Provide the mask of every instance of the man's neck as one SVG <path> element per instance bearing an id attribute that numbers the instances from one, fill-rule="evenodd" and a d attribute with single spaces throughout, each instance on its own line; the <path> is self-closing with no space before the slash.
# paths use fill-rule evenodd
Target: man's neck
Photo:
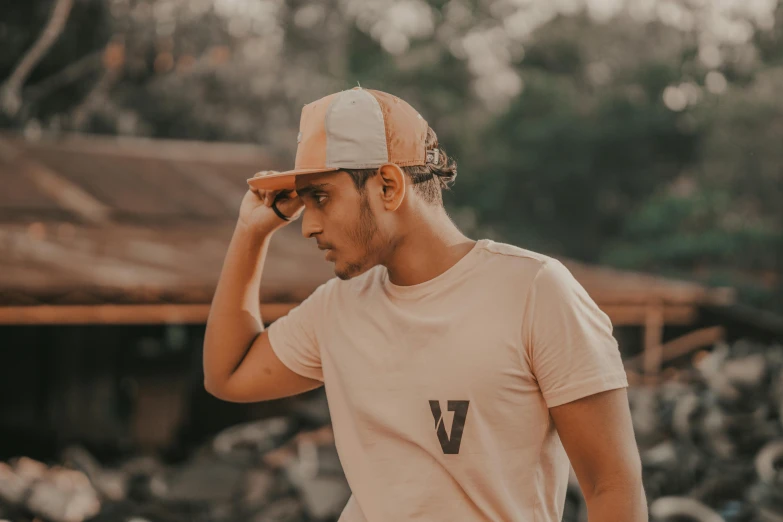
<path id="1" fill-rule="evenodd" d="M 408 286 L 422 283 L 432 279 L 443 273 L 454 265 L 474 247 L 475 241 L 467 237 L 457 229 L 445 213 L 433 222 L 416 227 L 412 227 L 412 231 L 399 241 L 389 260 L 385 264 L 389 273 L 389 280 L 394 284 L 401 286 Z"/>

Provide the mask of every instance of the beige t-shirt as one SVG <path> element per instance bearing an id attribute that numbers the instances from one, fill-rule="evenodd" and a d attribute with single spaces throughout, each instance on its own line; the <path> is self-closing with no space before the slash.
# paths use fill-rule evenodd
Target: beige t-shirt
<path id="1" fill-rule="evenodd" d="M 628 386 L 611 322 L 562 263 L 551 257 L 484 238 L 450 269 L 431 280 L 410 287 L 391 284 L 386 268 L 379 265 L 348 281 L 333 278 L 319 287 L 308 299 L 269 326 L 268 335 L 275 353 L 292 371 L 324 382 L 338 451 L 352 494 L 338 522 L 460 521 L 531 522 L 561 522 L 570 464 L 547 409 L 599 392 Z"/>

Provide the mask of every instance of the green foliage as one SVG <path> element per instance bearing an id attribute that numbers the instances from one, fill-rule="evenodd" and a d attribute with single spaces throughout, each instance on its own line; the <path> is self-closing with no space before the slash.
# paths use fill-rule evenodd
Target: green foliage
<path id="1" fill-rule="evenodd" d="M 585 103 L 583 94 L 569 80 L 561 80 L 548 73 L 528 74 L 525 92 L 486 131 L 484 145 L 485 153 L 471 169 L 482 174 L 471 178 L 470 194 L 477 194 L 481 218 L 496 224 L 507 238 L 534 241 L 536 247 L 593 261 L 597 260 L 606 240 L 617 235 L 627 214 L 643 202 L 655 188 L 674 178 L 681 168 L 694 160 L 699 137 L 692 132 L 682 130 L 679 122 L 680 116 L 668 110 L 655 98 L 651 101 L 632 101 L 619 89 L 605 93 L 596 100 Z"/>
<path id="2" fill-rule="evenodd" d="M 731 195 L 724 191 L 710 190 L 701 190 L 695 194 L 685 197 L 668 194 L 657 195 L 649 198 L 639 210 L 629 217 L 620 239 L 608 245 L 601 259 L 615 266 L 641 268 L 655 271 L 667 267 L 676 268 L 684 271 L 693 270 L 704 265 L 731 265 L 738 270 L 766 268 L 759 264 L 759 255 L 779 240 L 778 233 L 770 227 L 759 224 L 745 224 L 735 227 L 726 227 L 724 218 L 731 209 Z"/>

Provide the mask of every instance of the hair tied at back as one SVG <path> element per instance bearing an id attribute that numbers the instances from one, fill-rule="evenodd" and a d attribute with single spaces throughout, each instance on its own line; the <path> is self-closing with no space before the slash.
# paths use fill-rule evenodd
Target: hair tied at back
<path id="1" fill-rule="evenodd" d="M 440 165 L 440 150 L 437 148 L 426 151 L 426 164 L 432 164 L 436 166 Z"/>

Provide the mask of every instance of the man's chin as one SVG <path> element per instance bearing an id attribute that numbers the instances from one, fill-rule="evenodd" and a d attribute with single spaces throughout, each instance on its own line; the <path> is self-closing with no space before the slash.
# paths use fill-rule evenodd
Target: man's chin
<path id="1" fill-rule="evenodd" d="M 350 280 L 353 276 L 352 274 L 347 273 L 337 270 L 335 270 L 335 275 L 340 279 L 344 281 Z"/>
<path id="2" fill-rule="evenodd" d="M 337 277 L 342 280 L 348 280 L 358 276 L 366 272 L 369 267 L 366 267 L 353 264 L 350 264 L 346 266 L 339 266 L 335 262 L 334 272 Z"/>

